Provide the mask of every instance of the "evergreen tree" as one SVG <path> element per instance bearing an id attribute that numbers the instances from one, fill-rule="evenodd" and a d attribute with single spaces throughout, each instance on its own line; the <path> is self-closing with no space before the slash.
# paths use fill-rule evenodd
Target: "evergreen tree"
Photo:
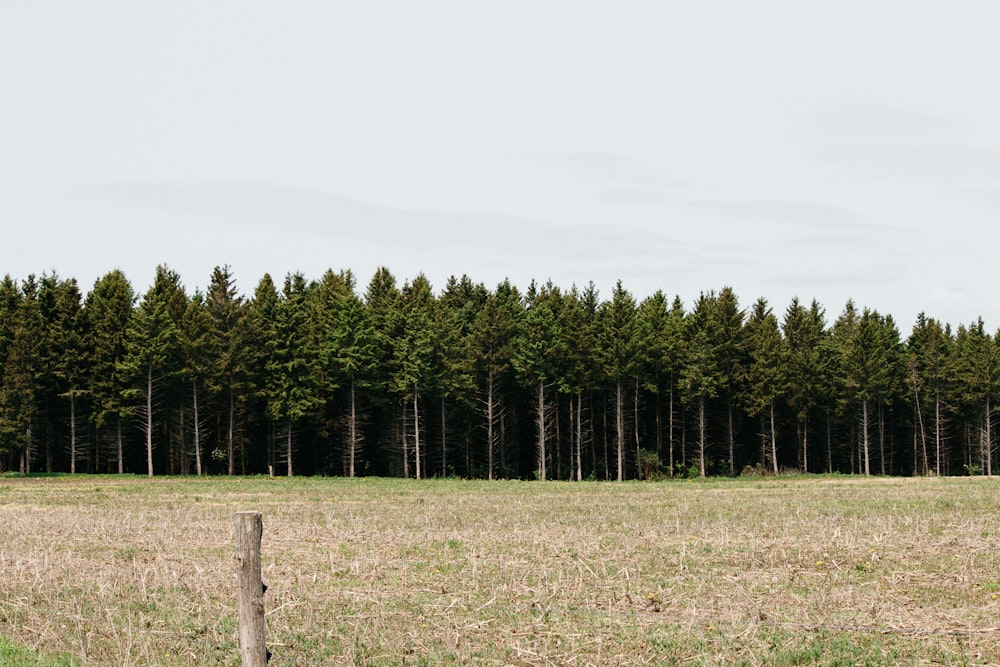
<path id="1" fill-rule="evenodd" d="M 703 477 L 707 474 L 706 453 L 708 446 L 706 403 L 717 396 L 724 382 L 720 365 L 720 354 L 717 346 L 720 339 L 720 326 L 716 304 L 718 298 L 714 292 L 700 294 L 692 311 L 686 319 L 686 347 L 685 364 L 681 373 L 680 383 L 683 401 L 689 406 L 697 409 L 699 460 L 699 475 Z"/>
<path id="2" fill-rule="evenodd" d="M 420 401 L 421 389 L 432 385 L 436 379 L 433 361 L 434 345 L 434 319 L 435 303 L 430 284 L 421 273 L 412 283 L 405 284 L 401 293 L 401 313 L 402 330 L 394 346 L 392 391 L 398 395 L 408 397 L 412 407 L 413 449 L 416 479 L 422 479 L 424 467 L 421 444 Z M 405 447 L 403 456 L 408 456 Z"/>
<path id="3" fill-rule="evenodd" d="M 265 368 L 266 379 L 264 384 L 267 398 L 267 410 L 269 417 L 277 423 L 283 423 L 286 429 L 284 457 L 288 477 L 294 476 L 294 446 L 293 434 L 295 425 L 319 407 L 321 369 L 320 369 L 317 340 L 312 324 L 309 299 L 314 286 L 309 284 L 301 273 L 287 275 L 274 316 L 272 346 Z"/>
<path id="4" fill-rule="evenodd" d="M 18 458 L 21 475 L 30 473 L 33 441 L 32 436 L 32 425 L 37 409 L 39 382 L 35 369 L 40 361 L 40 343 L 43 331 L 43 325 L 37 302 L 37 283 L 32 275 L 18 288 L 8 276 L 0 289 L 5 319 L 3 348 L 4 354 L 2 379 L 0 383 L 0 449 Z"/>
<path id="5" fill-rule="evenodd" d="M 980 317 L 976 323 L 968 327 L 960 326 L 956 341 L 958 356 L 958 377 L 961 400 L 969 411 L 978 413 L 974 421 L 978 425 L 975 429 L 977 456 L 974 460 L 970 454 L 965 457 L 968 471 L 978 469 L 985 475 L 992 475 L 993 442 L 992 415 L 995 410 L 994 396 L 1000 384 L 1000 348 L 995 337 L 986 332 L 983 322 Z"/>
<path id="6" fill-rule="evenodd" d="M 477 367 L 477 383 L 482 397 L 483 411 L 486 422 L 486 444 L 487 476 L 489 480 L 494 479 L 497 466 L 495 460 L 500 447 L 500 424 L 505 412 L 502 389 L 511 369 L 514 339 L 521 310 L 520 296 L 517 291 L 508 281 L 503 281 L 487 297 L 474 322 L 471 342 Z"/>
<path id="7" fill-rule="evenodd" d="M 571 476 L 581 482 L 583 478 L 584 460 L 583 454 L 584 444 L 584 393 L 595 390 L 599 374 L 598 369 L 598 295 L 594 284 L 590 283 L 581 294 L 575 287 L 565 294 L 558 324 L 565 361 L 559 380 L 559 391 L 570 396 L 570 420 L 572 436 L 571 459 Z"/>
<path id="8" fill-rule="evenodd" d="M 268 409 L 268 369 L 272 362 L 277 346 L 277 333 L 276 328 L 280 297 L 272 277 L 265 273 L 256 286 L 253 297 L 248 305 L 243 326 L 247 349 L 245 368 L 247 380 L 246 392 L 252 399 L 254 412 L 258 414 L 266 424 L 266 464 L 268 472 L 273 474 L 277 465 L 277 458 L 275 453 L 274 422 Z M 230 450 L 227 454 L 229 462 L 233 462 L 233 454 Z"/>
<path id="9" fill-rule="evenodd" d="M 766 452 L 768 456 L 762 456 L 762 464 L 770 458 L 773 473 L 778 474 L 779 466 L 775 421 L 776 402 L 784 396 L 787 390 L 788 356 L 786 341 L 782 337 L 777 319 L 764 298 L 759 298 L 755 303 L 745 327 L 748 362 L 746 369 L 746 401 L 749 412 L 762 418 L 762 438 L 770 447 L 762 447 L 762 454 Z"/>
<path id="10" fill-rule="evenodd" d="M 718 390 L 725 400 L 727 420 L 728 464 L 730 476 L 735 475 L 735 426 L 734 421 L 735 399 L 740 393 L 739 380 L 743 376 L 744 356 L 743 327 L 745 312 L 739 307 L 738 300 L 732 288 L 727 286 L 723 288 L 714 302 L 716 326 L 713 330 L 715 338 L 714 344 L 719 371 L 719 385 Z"/>
<path id="11" fill-rule="evenodd" d="M 97 280 L 86 298 L 84 311 L 88 324 L 90 362 L 89 387 L 93 407 L 91 418 L 98 433 L 109 430 L 114 441 L 114 454 L 119 475 L 124 472 L 124 443 L 122 423 L 131 413 L 131 404 L 124 399 L 128 385 L 121 371 L 126 352 L 125 339 L 135 302 L 135 295 L 129 282 L 120 270 L 114 270 Z"/>
<path id="12" fill-rule="evenodd" d="M 825 390 L 829 363 L 828 356 L 825 352 L 826 337 L 824 313 L 818 302 L 814 300 L 808 310 L 795 297 L 785 312 L 782 328 L 788 351 L 787 366 L 788 401 L 796 419 L 798 438 L 799 466 L 803 472 L 810 472 L 809 451 L 810 415 L 822 400 Z"/>
<path id="13" fill-rule="evenodd" d="M 223 356 L 223 351 L 220 346 L 220 338 L 216 333 L 212 316 L 201 293 L 197 290 L 189 301 L 179 328 L 179 341 L 184 362 L 182 374 L 190 387 L 192 413 L 192 427 L 195 469 L 197 476 L 202 476 L 204 470 L 203 455 L 202 406 L 207 394 L 215 394 L 220 388 L 215 382 L 216 374 Z"/>
<path id="14" fill-rule="evenodd" d="M 82 297 L 75 279 L 60 281 L 53 275 L 49 282 L 54 293 L 51 311 L 43 314 L 46 326 L 45 338 L 48 358 L 46 366 L 52 383 L 53 394 L 66 400 L 69 405 L 69 444 L 70 474 L 76 474 L 77 464 L 83 454 L 79 437 L 81 419 L 79 415 L 80 399 L 89 393 L 85 387 L 89 363 L 87 345 L 89 337 L 87 329 L 88 323 L 83 314 Z"/>
<path id="15" fill-rule="evenodd" d="M 341 275 L 340 283 L 343 287 L 335 320 L 330 331 L 332 337 L 329 348 L 331 353 L 327 359 L 337 376 L 345 379 L 348 393 L 347 436 L 345 446 L 347 476 L 354 477 L 357 471 L 358 455 L 361 450 L 362 438 L 359 423 L 359 404 L 358 391 L 370 388 L 376 369 L 375 331 L 369 320 L 364 304 L 356 293 L 353 275 L 348 272 Z"/>
<path id="16" fill-rule="evenodd" d="M 547 445 L 550 410 L 545 391 L 557 380 L 558 361 L 561 356 L 561 340 L 556 313 L 552 305 L 559 297 L 559 291 L 550 284 L 539 290 L 532 283 L 527 298 L 527 308 L 519 320 L 513 348 L 512 365 L 526 388 L 533 387 L 536 394 L 536 465 L 535 472 L 537 479 L 544 481 L 548 476 L 548 458 Z"/>
<path id="17" fill-rule="evenodd" d="M 213 269 L 205 300 L 206 309 L 210 319 L 208 323 L 209 339 L 204 342 L 211 352 L 212 365 L 207 369 L 206 382 L 213 392 L 221 397 L 225 414 L 225 446 L 227 474 L 233 475 L 235 471 L 235 443 L 237 427 L 237 409 L 246 409 L 246 396 L 252 393 L 252 349 L 247 319 L 248 306 L 239 294 L 229 265 Z"/>
<path id="18" fill-rule="evenodd" d="M 915 432 L 915 462 L 919 462 L 919 470 L 926 475 L 932 470 L 939 476 L 944 472 L 944 461 L 946 445 L 946 426 L 951 408 L 948 403 L 955 380 L 955 342 L 950 328 L 920 312 L 907 343 L 908 357 L 908 380 L 913 397 Z M 932 464 L 929 454 L 929 448 L 934 452 Z M 928 435 L 928 421 L 931 427 Z"/>
<path id="19" fill-rule="evenodd" d="M 475 382 L 475 359 L 473 355 L 473 330 L 476 320 L 486 301 L 487 289 L 481 284 L 474 284 L 468 276 L 463 275 L 461 279 L 450 278 L 436 303 L 433 325 L 434 350 L 432 363 L 437 369 L 436 383 L 440 399 L 440 422 L 441 474 L 446 477 L 449 471 L 448 420 L 449 405 L 465 414 L 474 408 Z M 466 466 L 469 476 L 473 474 L 472 454 L 466 446 Z"/>
<path id="20" fill-rule="evenodd" d="M 612 295 L 611 301 L 603 303 L 598 313 L 599 329 L 599 344 L 600 356 L 606 377 L 610 379 L 615 389 L 615 420 L 617 463 L 617 481 L 624 481 L 625 451 L 625 428 L 624 417 L 623 384 L 625 380 L 634 376 L 638 369 L 638 339 L 636 331 L 636 304 L 630 293 L 623 288 L 621 281 L 618 281 Z"/>
<path id="21" fill-rule="evenodd" d="M 154 473 L 154 425 L 158 404 L 157 397 L 162 397 L 179 374 L 181 356 L 179 324 L 187 302 L 178 274 L 161 265 L 157 267 L 154 283 L 145 294 L 130 320 L 125 338 L 124 355 L 117 370 L 133 384 L 126 392 L 126 398 L 132 400 L 140 399 L 142 403 L 139 408 L 143 418 L 142 428 L 146 437 L 146 460 L 147 476 L 152 477 Z"/>

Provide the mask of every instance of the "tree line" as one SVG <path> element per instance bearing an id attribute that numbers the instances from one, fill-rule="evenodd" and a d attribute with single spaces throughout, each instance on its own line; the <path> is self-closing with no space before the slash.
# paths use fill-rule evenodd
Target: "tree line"
<path id="1" fill-rule="evenodd" d="M 436 294 L 424 274 L 400 284 L 388 269 L 377 270 L 362 294 L 351 271 L 328 272 L 317 280 L 289 273 L 280 286 L 265 274 L 249 298 L 242 295 L 228 266 L 216 267 L 205 292 L 188 293 L 176 272 L 161 264 L 149 289 L 139 296 L 119 269 L 102 276 L 85 296 L 75 281 L 52 274 L 0 281 L 0 471 L 172 474 L 310 474 L 562 479 L 613 479 L 777 473 L 783 470 L 904 475 L 992 474 L 994 391 L 1000 384 L 1000 335 L 986 332 L 982 320 L 956 328 L 921 314 L 905 341 L 892 317 L 849 301 L 831 323 L 820 303 L 794 300 L 778 315 L 763 297 L 744 309 L 730 287 L 702 293 L 690 307 L 660 291 L 639 301 L 620 283 L 603 299 L 592 283 L 581 289 L 532 282 L 523 293 L 507 280 L 491 289 L 466 277 L 453 278 Z"/>

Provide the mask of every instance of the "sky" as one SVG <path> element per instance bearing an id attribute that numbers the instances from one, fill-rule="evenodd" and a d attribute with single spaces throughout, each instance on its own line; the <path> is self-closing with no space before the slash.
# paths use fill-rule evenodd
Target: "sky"
<path id="1" fill-rule="evenodd" d="M 188 290 L 206 287 L 213 267 L 229 264 L 241 291 L 249 295 L 266 272 L 279 282 L 291 271 L 317 279 L 327 270 L 352 269 L 362 291 L 377 268 L 385 265 L 401 284 L 423 272 L 438 291 L 453 274 L 494 286 L 506 277 L 523 289 L 533 279 L 567 288 L 593 282 L 605 298 L 618 280 L 639 300 L 660 289 L 690 306 L 700 293 L 731 286 L 746 308 L 763 296 L 780 316 L 793 297 L 822 303 L 832 324 L 848 300 L 893 316 L 905 337 L 920 311 L 956 326 L 982 317 L 990 330 L 1000 327 L 997 257 L 1000 214 L 1000 2 L 841 0 L 566 0 L 188 1 L 33 0 L 0 2 L 0 272 L 20 279 L 45 272 L 77 278 L 84 293 L 106 272 L 120 267 L 142 294 L 161 263 L 177 271 Z"/>

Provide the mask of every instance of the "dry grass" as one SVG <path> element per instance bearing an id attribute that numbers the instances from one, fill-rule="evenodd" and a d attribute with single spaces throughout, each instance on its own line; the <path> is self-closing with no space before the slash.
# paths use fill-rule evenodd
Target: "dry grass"
<path id="1" fill-rule="evenodd" d="M 622 664 L 1000 664 L 1000 487 L 994 479 L 812 479 L 603 484 L 315 479 L 163 479 L 78 477 L 0 481 L 0 635 L 50 654 L 68 651 L 87 665 L 238 665 L 233 540 L 236 510 L 259 509 L 264 513 L 263 559 L 272 665 L 369 664 L 595 665 Z"/>

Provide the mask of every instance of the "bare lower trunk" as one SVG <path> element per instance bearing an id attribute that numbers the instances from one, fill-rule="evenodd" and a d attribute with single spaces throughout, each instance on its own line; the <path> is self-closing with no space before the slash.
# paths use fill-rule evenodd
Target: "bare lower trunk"
<path id="1" fill-rule="evenodd" d="M 146 409 L 146 439 L 147 461 L 147 471 L 148 477 L 153 477 L 153 458 L 152 454 L 153 448 L 152 438 L 153 428 L 152 398 L 153 380 L 153 369 L 151 363 L 147 370 Z"/>
<path id="2" fill-rule="evenodd" d="M 408 424 L 406 414 L 405 402 L 402 405 L 402 436 L 401 440 L 402 444 L 403 466 L 404 478 L 409 479 L 410 475 L 409 454 L 408 429 Z"/>
<path id="3" fill-rule="evenodd" d="M 803 446 L 802 444 L 803 459 L 802 464 L 804 473 L 808 473 L 809 469 L 808 452 L 808 433 L 809 429 L 808 414 L 802 418 L 802 427 L 803 431 L 802 440 Z"/>
<path id="4" fill-rule="evenodd" d="M 987 476 L 992 476 L 992 442 L 991 425 L 992 421 L 991 412 L 991 404 L 990 397 L 987 395 L 986 402 L 985 428 L 984 471 Z"/>
<path id="5" fill-rule="evenodd" d="M 544 381 L 540 379 L 538 388 L 537 423 L 538 436 L 537 445 L 537 475 L 539 480 L 546 481 L 546 464 L 547 460 L 546 453 L 546 419 L 545 410 Z"/>
<path id="6" fill-rule="evenodd" d="M 832 427 L 830 411 L 828 406 L 827 411 L 827 427 L 826 432 L 827 438 L 826 438 L 828 461 L 828 473 L 832 475 L 833 471 L 832 444 Z"/>
<path id="7" fill-rule="evenodd" d="M 116 436 L 117 462 L 118 474 L 124 474 L 123 457 L 123 438 L 121 418 L 119 415 L 116 420 L 117 424 L 116 431 Z"/>
<path id="8" fill-rule="evenodd" d="M 699 422 L 698 426 L 699 430 L 699 477 L 706 477 L 706 464 L 705 460 L 706 440 L 705 398 L 703 395 L 699 399 Z"/>
<path id="9" fill-rule="evenodd" d="M 235 471 L 234 464 L 234 440 L 235 418 L 235 401 L 232 388 L 230 386 L 229 393 L 228 420 L 227 439 L 227 450 L 228 476 L 233 476 Z"/>
<path id="10" fill-rule="evenodd" d="M 421 469 L 421 458 L 420 435 L 418 403 L 418 393 L 417 386 L 414 385 L 412 401 L 414 424 L 414 442 L 415 464 L 416 479 L 420 480 L 422 478 Z"/>
<path id="11" fill-rule="evenodd" d="M 728 424 L 729 465 L 729 472 L 730 476 L 735 476 L 735 440 L 733 419 L 732 400 L 727 400 Z"/>
<path id="12" fill-rule="evenodd" d="M 668 428 L 668 444 L 669 474 L 672 478 L 674 474 L 674 419 L 675 414 L 674 409 L 674 395 L 673 380 L 671 375 L 671 384 L 669 392 Z"/>
<path id="13" fill-rule="evenodd" d="M 77 451 L 76 426 L 75 393 L 72 389 L 69 393 L 70 405 L 70 470 L 71 474 L 75 474 L 76 470 Z"/>
<path id="14" fill-rule="evenodd" d="M 292 436 L 292 421 L 289 417 L 287 424 L 286 447 L 287 477 L 293 477 L 293 452 L 292 445 L 293 441 Z"/>
<path id="15" fill-rule="evenodd" d="M 583 478 L 582 473 L 582 392 L 577 392 L 577 399 L 576 422 L 576 432 L 577 446 L 576 455 L 577 481 L 582 481 Z"/>
<path id="16" fill-rule="evenodd" d="M 491 482 L 494 478 L 494 400 L 493 398 L 494 386 L 492 371 L 490 371 L 488 380 L 486 410 L 487 422 L 487 448 L 488 470 L 488 478 Z"/>
<path id="17" fill-rule="evenodd" d="M 867 399 L 863 399 L 862 403 L 863 411 L 863 418 L 862 423 L 863 427 L 862 442 L 862 448 L 864 471 L 865 476 L 870 476 L 870 459 L 869 420 Z"/>
<path id="18" fill-rule="evenodd" d="M 446 435 L 447 431 L 446 414 L 446 407 L 445 398 L 442 396 L 441 403 L 441 446 L 442 450 L 441 454 L 442 458 L 442 478 L 447 477 L 447 440 Z"/>
<path id="19" fill-rule="evenodd" d="M 639 424 L 639 383 L 638 378 L 636 378 L 634 388 L 633 415 L 633 429 L 636 452 L 636 463 L 637 467 L 640 459 L 640 447 Z"/>
<path id="20" fill-rule="evenodd" d="M 200 428 L 199 405 L 197 382 L 192 382 L 193 402 L 193 442 L 195 457 L 195 462 L 196 476 L 200 477 L 203 473 L 200 437 Z"/>
<path id="21" fill-rule="evenodd" d="M 777 475 L 779 471 L 778 459 L 776 445 L 775 422 L 775 413 L 773 399 L 770 403 L 770 438 L 771 454 L 774 474 Z"/>
<path id="22" fill-rule="evenodd" d="M 942 457 L 941 414 L 941 402 L 939 394 L 936 394 L 935 401 L 935 451 L 936 459 L 935 463 L 936 473 L 939 478 L 942 475 L 941 462 Z"/>
<path id="23" fill-rule="evenodd" d="M 623 479 L 624 453 L 624 425 L 623 408 L 622 385 L 620 379 L 616 386 L 617 390 L 616 397 L 616 429 L 617 451 L 617 481 L 622 483 Z"/>
<path id="24" fill-rule="evenodd" d="M 350 411 L 348 429 L 348 463 L 349 477 L 355 477 L 356 471 L 357 429 L 355 381 L 352 376 L 350 387 Z"/>

